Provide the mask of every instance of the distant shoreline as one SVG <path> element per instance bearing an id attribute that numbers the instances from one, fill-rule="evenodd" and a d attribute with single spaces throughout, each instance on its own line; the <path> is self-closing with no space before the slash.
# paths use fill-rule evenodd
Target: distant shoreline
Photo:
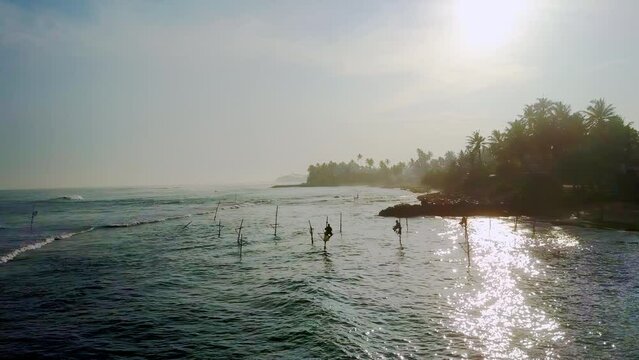
<path id="1" fill-rule="evenodd" d="M 320 185 L 304 183 L 297 184 L 280 184 L 271 186 L 271 188 L 283 188 L 306 187 L 332 187 L 355 186 L 363 186 L 383 188 L 391 188 L 404 190 L 409 191 L 413 193 L 420 194 L 424 194 L 429 192 L 428 189 L 420 185 L 395 185 L 373 184 L 340 184 L 328 185 L 324 184 Z"/>
<path id="2" fill-rule="evenodd" d="M 298 184 L 286 184 L 274 185 L 270 187 L 272 188 L 283 188 L 302 187 L 312 187 L 312 186 L 305 183 L 302 183 Z"/>

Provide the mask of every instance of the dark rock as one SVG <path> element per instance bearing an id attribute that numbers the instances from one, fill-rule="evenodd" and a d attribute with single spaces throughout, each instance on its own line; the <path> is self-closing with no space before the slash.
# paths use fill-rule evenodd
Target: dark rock
<path id="1" fill-rule="evenodd" d="M 461 195 L 453 195 L 438 193 L 432 193 L 418 196 L 421 205 L 398 204 L 380 211 L 379 216 L 394 217 L 440 216 L 503 216 L 510 214 L 509 208 L 506 204 L 482 201 Z"/>

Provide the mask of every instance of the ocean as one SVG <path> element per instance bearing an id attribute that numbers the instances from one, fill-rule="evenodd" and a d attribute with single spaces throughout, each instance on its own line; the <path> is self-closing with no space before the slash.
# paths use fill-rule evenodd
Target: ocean
<path id="1" fill-rule="evenodd" d="M 376 216 L 381 209 L 402 202 L 416 202 L 415 195 L 402 190 L 365 187 L 270 188 L 256 187 L 187 187 L 0 191 L 0 358 L 94 359 L 98 358 L 305 359 L 403 359 L 448 358 L 534 359 L 541 358 L 639 358 L 639 238 L 632 232 L 554 226 L 521 218 L 515 230 L 514 218 L 469 218 L 467 238 L 457 218 L 432 217 L 403 219 L 402 243 L 392 229 L 395 219 Z M 327 218 L 335 232 L 325 249 L 320 238 Z M 236 229 L 242 224 L 242 246 L 240 250 Z M 277 238 L 274 233 L 276 206 L 278 210 Z M 314 228 L 312 245 L 308 221 Z"/>

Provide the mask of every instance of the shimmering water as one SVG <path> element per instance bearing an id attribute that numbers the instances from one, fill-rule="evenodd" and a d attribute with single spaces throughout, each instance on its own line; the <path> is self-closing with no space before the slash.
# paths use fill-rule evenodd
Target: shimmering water
<path id="1" fill-rule="evenodd" d="M 375 216 L 381 208 L 397 203 L 413 201 L 414 195 L 400 190 L 344 187 L 340 188 L 239 189 L 219 188 L 121 189 L 0 192 L 0 358 L 179 358 L 433 358 L 452 357 L 517 359 L 534 358 L 639 358 L 639 236 L 633 233 L 556 227 L 538 223 L 534 235 L 530 223 L 520 223 L 516 232 L 512 219 L 469 218 L 469 252 L 458 219 L 426 218 L 409 219 L 401 245 L 391 229 L 395 220 Z M 318 236 L 328 216 L 335 233 L 325 254 Z M 245 238 L 241 258 L 234 230 L 243 218 Z M 279 208 L 279 238 L 274 239 L 272 227 L 276 204 Z M 315 245 L 310 244 L 308 221 L 316 228 Z M 33 204 L 38 212 L 31 232 L 29 225 Z M 215 223 L 213 219 L 218 200 L 222 202 Z M 339 212 L 343 217 L 342 231 L 339 235 Z M 218 239 L 217 220 L 224 226 Z"/>

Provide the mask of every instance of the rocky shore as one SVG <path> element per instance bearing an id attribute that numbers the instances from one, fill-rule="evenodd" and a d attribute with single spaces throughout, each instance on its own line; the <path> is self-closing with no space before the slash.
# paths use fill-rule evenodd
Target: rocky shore
<path id="1" fill-rule="evenodd" d="M 438 193 L 431 193 L 418 196 L 421 204 L 417 205 L 404 204 L 400 204 L 381 210 L 378 216 L 406 218 L 404 217 L 430 216 L 507 216 L 512 214 L 512 209 L 504 203 L 500 203 L 480 200 L 461 195 L 453 195 Z"/>
<path id="2" fill-rule="evenodd" d="M 551 223 L 555 225 L 567 225 L 593 228 L 635 231 L 639 231 L 639 207 L 635 204 L 618 202 L 583 205 L 577 208 L 573 207 L 562 207 L 556 206 L 551 209 L 527 209 L 505 201 L 499 201 L 479 200 L 463 195 L 436 193 L 419 195 L 420 205 L 400 204 L 381 210 L 378 215 L 385 217 L 406 218 L 424 216 L 448 216 L 452 217 L 471 216 L 527 216 L 537 220 Z"/>

